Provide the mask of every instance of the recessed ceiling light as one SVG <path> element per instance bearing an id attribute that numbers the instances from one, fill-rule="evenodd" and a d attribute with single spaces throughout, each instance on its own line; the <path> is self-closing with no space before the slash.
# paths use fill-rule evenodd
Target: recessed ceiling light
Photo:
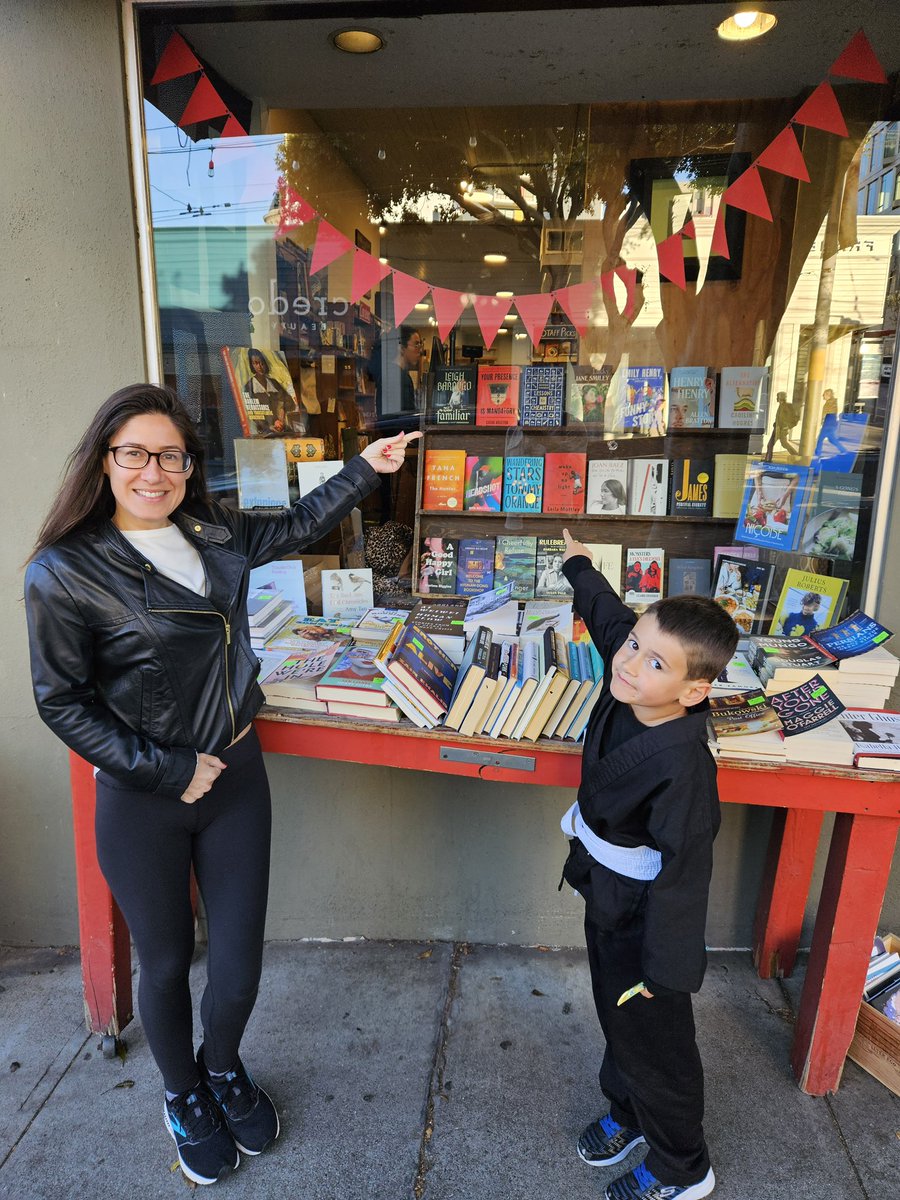
<path id="1" fill-rule="evenodd" d="M 507 257 L 505 254 L 495 253 L 488 253 L 483 256 L 483 260 L 486 264 L 495 265 L 501 265 L 507 263 Z"/>
<path id="2" fill-rule="evenodd" d="M 414 308 L 418 311 L 428 311 L 430 308 L 430 304 L 426 302 L 422 302 L 415 304 Z"/>
<path id="3" fill-rule="evenodd" d="M 496 298 L 506 299 L 510 299 L 514 297 L 514 292 L 509 290 L 503 290 L 495 292 Z"/>
<path id="4" fill-rule="evenodd" d="M 509 334 L 510 331 L 506 328 L 502 327 L 498 329 L 497 333 L 500 334 Z"/>
<path id="5" fill-rule="evenodd" d="M 515 323 L 518 319 L 516 314 L 509 314 L 503 318 L 503 321 L 509 323 Z"/>
<path id="6" fill-rule="evenodd" d="M 330 39 L 335 48 L 351 54 L 370 54 L 381 50 L 385 44 L 384 39 L 378 34 L 373 31 L 356 28 L 350 28 L 333 33 Z"/>
<path id="7" fill-rule="evenodd" d="M 777 19 L 774 15 L 751 8 L 742 8 L 731 17 L 722 22 L 717 28 L 718 36 L 726 40 L 743 41 L 755 39 L 770 31 L 777 23 Z"/>

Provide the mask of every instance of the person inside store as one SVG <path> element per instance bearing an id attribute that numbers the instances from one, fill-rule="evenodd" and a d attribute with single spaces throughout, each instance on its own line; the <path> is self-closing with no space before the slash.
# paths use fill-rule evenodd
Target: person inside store
<path id="1" fill-rule="evenodd" d="M 415 383 L 411 373 L 418 373 L 424 350 L 424 343 L 420 334 L 410 325 L 402 325 L 386 332 L 374 345 L 367 364 L 367 370 L 375 385 L 375 434 L 380 437 L 388 437 L 419 423 L 418 376 Z M 381 522 L 392 520 L 394 507 L 393 480 L 386 474 L 381 481 Z"/>
<path id="2" fill-rule="evenodd" d="M 252 722 L 263 701 L 245 610 L 250 569 L 294 553 L 329 532 L 377 486 L 380 476 L 398 471 L 413 433 L 375 441 L 336 475 L 277 515 L 235 511 L 210 500 L 205 482 L 203 449 L 188 413 L 171 390 L 140 383 L 116 392 L 102 404 L 73 452 L 62 485 L 41 528 L 24 579 L 34 694 L 40 716 L 67 746 L 96 767 L 96 850 L 101 869 L 128 926 L 140 959 L 138 1000 L 142 1024 L 165 1086 L 164 1117 L 184 1173 L 193 1183 L 212 1184 L 238 1166 L 241 1154 L 257 1155 L 279 1136 L 279 1119 L 272 1101 L 243 1065 L 238 1049 L 256 999 L 261 970 L 270 852 L 270 796 L 261 750 Z M 200 1007 L 203 1040 L 195 1055 L 189 971 L 195 943 L 190 873 L 194 870 L 208 924 L 207 980 Z"/>
<path id="3" fill-rule="evenodd" d="M 720 822 L 715 763 L 707 748 L 706 701 L 712 682 L 732 659 L 739 632 L 725 610 L 709 597 L 679 594 L 656 602 L 638 618 L 591 563 L 589 548 L 563 531 L 566 544 L 564 572 L 574 591 L 574 604 L 604 662 L 611 664 L 585 734 L 582 776 L 577 801 L 562 818 L 563 832 L 572 840 L 562 876 L 585 900 L 585 930 L 594 1001 L 606 1044 L 598 1081 L 610 1111 L 586 1127 L 576 1144 L 579 1157 L 590 1166 L 614 1167 L 641 1145 L 649 1147 L 645 1161 L 606 1185 L 605 1200 L 699 1200 L 714 1191 L 715 1178 L 703 1132 L 703 1071 L 695 1037 L 691 995 L 701 987 L 706 965 L 705 927 L 714 840 Z"/>
<path id="4" fill-rule="evenodd" d="M 294 414 L 298 413 L 298 405 L 286 388 L 272 376 L 266 354 L 255 348 L 250 348 L 247 355 L 250 374 L 244 386 L 245 396 L 257 406 L 268 409 L 268 415 L 261 421 L 254 421 L 258 432 L 280 435 L 291 433 L 296 419 Z"/>

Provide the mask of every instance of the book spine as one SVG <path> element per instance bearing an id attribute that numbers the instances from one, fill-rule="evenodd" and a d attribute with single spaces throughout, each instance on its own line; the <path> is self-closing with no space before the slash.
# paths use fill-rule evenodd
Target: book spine
<path id="1" fill-rule="evenodd" d="M 251 437 L 251 429 L 243 401 L 243 397 L 235 373 L 228 347 L 222 346 L 221 351 L 224 367 L 232 392 L 238 417 L 244 437 Z"/>

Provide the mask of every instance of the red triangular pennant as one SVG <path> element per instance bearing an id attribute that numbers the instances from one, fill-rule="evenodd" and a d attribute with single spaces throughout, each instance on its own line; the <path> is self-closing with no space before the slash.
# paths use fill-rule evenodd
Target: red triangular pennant
<path id="1" fill-rule="evenodd" d="M 413 308 L 415 304 L 419 303 L 429 290 L 429 284 L 425 281 L 412 277 L 395 269 L 392 273 L 393 293 L 393 318 L 395 325 L 400 325 Z"/>
<path id="2" fill-rule="evenodd" d="M 679 232 L 681 236 L 692 240 L 696 239 L 696 229 L 694 223 L 693 217 L 689 216 Z"/>
<path id="3" fill-rule="evenodd" d="M 626 304 L 623 314 L 626 319 L 630 319 L 635 315 L 637 279 L 637 269 L 621 265 L 615 268 L 615 274 L 623 283 L 626 289 Z"/>
<path id="4" fill-rule="evenodd" d="M 473 305 L 483 338 L 485 349 L 490 349 L 503 322 L 504 317 L 508 314 L 512 303 L 511 299 L 502 299 L 495 296 L 478 295 L 473 298 Z"/>
<path id="5" fill-rule="evenodd" d="M 682 290 L 686 289 L 685 267 L 682 240 L 680 233 L 675 233 L 657 245 L 657 252 L 660 275 L 677 285 Z"/>
<path id="6" fill-rule="evenodd" d="M 449 289 L 432 287 L 431 292 L 434 311 L 440 337 L 444 340 L 448 337 L 454 326 L 459 319 L 463 310 L 468 302 L 468 295 Z"/>
<path id="7" fill-rule="evenodd" d="M 589 315 L 596 291 L 595 281 L 589 281 L 557 290 L 553 294 L 572 322 L 579 334 L 583 336 L 587 331 L 589 324 Z"/>
<path id="8" fill-rule="evenodd" d="M 615 287 L 614 283 L 615 277 L 615 271 L 611 270 L 600 274 L 600 281 L 602 292 L 615 304 Z"/>
<path id="9" fill-rule="evenodd" d="M 280 211 L 281 215 L 280 223 L 275 236 L 280 237 L 290 230 L 302 226 L 307 222 L 316 218 L 318 214 L 307 201 L 280 177 L 279 182 Z"/>
<path id="10" fill-rule="evenodd" d="M 887 83 L 887 77 L 864 32 L 860 30 L 851 40 L 829 69 L 829 74 L 837 76 L 875 83 Z"/>
<path id="11" fill-rule="evenodd" d="M 547 322 L 553 303 L 553 293 L 544 293 L 528 294 L 515 297 L 515 305 L 526 332 L 533 346 L 537 347 Z"/>
<path id="12" fill-rule="evenodd" d="M 350 302 L 355 303 L 381 281 L 390 271 L 389 265 L 382 263 L 376 258 L 364 251 L 357 248 L 354 252 L 350 291 Z"/>
<path id="13" fill-rule="evenodd" d="M 757 158 L 755 165 L 767 168 L 783 175 L 809 183 L 810 177 L 793 126 L 787 125 Z"/>
<path id="14" fill-rule="evenodd" d="M 222 138 L 226 138 L 242 136 L 248 136 L 248 131 L 244 128 L 233 114 L 229 113 L 228 118 L 219 136 Z"/>
<path id="15" fill-rule="evenodd" d="M 848 130 L 833 90 L 830 84 L 823 82 L 811 94 L 792 118 L 793 122 L 823 130 L 844 137 L 848 136 Z"/>
<path id="16" fill-rule="evenodd" d="M 177 32 L 173 32 L 164 49 L 150 82 L 152 86 L 201 70 L 202 64 L 181 35 Z"/>
<path id="17" fill-rule="evenodd" d="M 730 260 L 730 253 L 725 226 L 725 204 L 720 202 L 716 216 L 710 248 L 710 256 L 720 256 Z"/>
<path id="18" fill-rule="evenodd" d="M 315 274 L 349 251 L 354 248 L 352 243 L 341 233 L 326 221 L 322 220 L 319 225 L 310 268 L 310 274 Z"/>
<path id="19" fill-rule="evenodd" d="M 755 166 L 751 166 L 736 179 L 724 192 L 722 199 L 732 206 L 772 222 L 773 218 L 759 173 Z"/>
<path id="20" fill-rule="evenodd" d="M 213 119 L 226 114 L 229 109 L 205 74 L 202 74 L 178 123 L 181 128 Z"/>

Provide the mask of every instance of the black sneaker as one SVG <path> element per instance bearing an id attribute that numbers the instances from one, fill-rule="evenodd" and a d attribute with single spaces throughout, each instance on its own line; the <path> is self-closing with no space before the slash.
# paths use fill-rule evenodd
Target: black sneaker
<path id="1" fill-rule="evenodd" d="M 164 1099 L 164 1118 L 166 1126 L 175 1142 L 181 1169 L 188 1179 L 199 1185 L 214 1184 L 239 1166 L 240 1157 L 234 1141 L 224 1124 L 215 1102 L 201 1082 L 196 1089 L 180 1093 L 172 1100 Z"/>
<path id="2" fill-rule="evenodd" d="M 280 1124 L 277 1112 L 268 1094 L 255 1083 L 239 1059 L 236 1067 L 223 1076 L 213 1077 L 206 1066 L 201 1045 L 197 1057 L 201 1078 L 212 1094 L 221 1111 L 231 1135 L 240 1151 L 249 1155 L 258 1155 L 278 1137 Z"/>
<path id="3" fill-rule="evenodd" d="M 589 1125 L 581 1135 L 577 1144 L 578 1156 L 587 1164 L 593 1166 L 608 1166 L 616 1164 L 626 1158 L 632 1149 L 646 1141 L 640 1132 L 622 1126 L 608 1115 Z"/>
<path id="4" fill-rule="evenodd" d="M 637 1168 L 614 1180 L 605 1188 L 604 1197 L 608 1200 L 701 1200 L 712 1192 L 715 1186 L 715 1177 L 711 1167 L 704 1179 L 694 1184 L 682 1186 L 676 1185 L 664 1185 L 648 1170 L 644 1164 L 640 1164 Z"/>

